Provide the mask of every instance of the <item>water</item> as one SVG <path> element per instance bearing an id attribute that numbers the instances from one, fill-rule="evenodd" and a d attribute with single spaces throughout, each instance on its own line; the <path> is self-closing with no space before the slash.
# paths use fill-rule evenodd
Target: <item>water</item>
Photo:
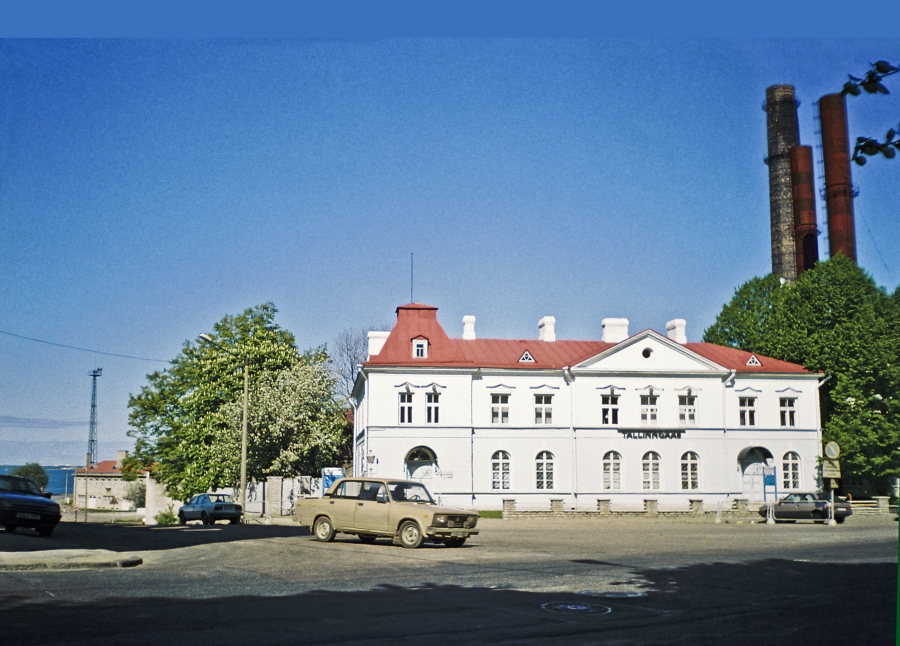
<path id="1" fill-rule="evenodd" d="M 63 495 L 67 490 L 70 497 L 72 496 L 74 480 L 74 472 L 77 467 L 64 465 L 50 466 L 42 466 L 48 475 L 49 481 L 45 491 L 53 493 L 55 495 Z M 0 474 L 8 474 L 21 465 L 0 465 Z"/>

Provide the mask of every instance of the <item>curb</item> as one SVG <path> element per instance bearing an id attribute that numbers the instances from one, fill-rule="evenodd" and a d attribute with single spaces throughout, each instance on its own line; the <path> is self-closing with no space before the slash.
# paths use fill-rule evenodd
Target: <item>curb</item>
<path id="1" fill-rule="evenodd" d="M 106 550 L 48 550 L 50 551 L 16 553 L 0 552 L 0 571 L 55 570 L 111 568 L 127 568 L 139 566 L 144 562 L 140 557 L 132 554 L 127 554 Z"/>

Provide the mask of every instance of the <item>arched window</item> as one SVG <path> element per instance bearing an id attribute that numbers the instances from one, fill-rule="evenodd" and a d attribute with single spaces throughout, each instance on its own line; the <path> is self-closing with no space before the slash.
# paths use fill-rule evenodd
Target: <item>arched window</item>
<path id="1" fill-rule="evenodd" d="M 504 451 L 498 451 L 493 454 L 491 459 L 492 469 L 492 490 L 506 490 L 510 489 L 510 457 L 508 453 Z"/>
<path id="2" fill-rule="evenodd" d="M 681 485 L 683 490 L 694 490 L 699 489 L 699 456 L 693 452 L 686 452 L 681 457 Z"/>
<path id="3" fill-rule="evenodd" d="M 644 454 L 642 459 L 643 485 L 644 490 L 660 490 L 660 456 L 656 453 L 651 451 Z"/>
<path id="4" fill-rule="evenodd" d="M 543 490 L 553 490 L 553 462 L 554 458 L 553 454 L 547 451 L 542 451 L 537 455 L 536 462 L 536 489 Z"/>
<path id="5" fill-rule="evenodd" d="M 795 452 L 788 452 L 783 457 L 782 469 L 783 479 L 783 489 L 800 489 L 800 456 Z"/>
<path id="6" fill-rule="evenodd" d="M 609 451 L 603 457 L 602 465 L 603 471 L 603 490 L 617 490 L 621 489 L 621 482 L 620 478 L 621 470 L 621 455 L 614 451 Z"/>

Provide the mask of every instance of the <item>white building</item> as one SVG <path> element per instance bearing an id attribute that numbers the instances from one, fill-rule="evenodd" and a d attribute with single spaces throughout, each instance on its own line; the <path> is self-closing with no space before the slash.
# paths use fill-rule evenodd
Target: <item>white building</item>
<path id="1" fill-rule="evenodd" d="M 450 338 L 437 320 L 437 308 L 416 303 L 397 307 L 397 321 L 391 332 L 369 332 L 369 360 L 364 363 L 355 386 L 354 475 L 421 478 L 445 504 L 500 510 L 503 499 L 515 499 L 519 509 L 550 507 L 550 499 L 562 499 L 566 508 L 597 509 L 598 500 L 610 500 L 613 509 L 641 509 L 647 499 L 657 500 L 659 509 L 688 509 L 690 501 L 759 500 L 788 489 L 815 490 L 818 485 L 817 463 L 821 445 L 818 389 L 822 376 L 799 365 L 712 344 L 686 342 L 684 319 L 669 321 L 666 337 L 649 329 L 629 337 L 627 319 L 603 319 L 601 341 L 556 340 L 553 316 L 540 320 L 537 338 L 529 340 L 476 339 L 474 316 L 464 316 L 462 338 Z M 776 477 L 765 483 L 765 468 Z"/>

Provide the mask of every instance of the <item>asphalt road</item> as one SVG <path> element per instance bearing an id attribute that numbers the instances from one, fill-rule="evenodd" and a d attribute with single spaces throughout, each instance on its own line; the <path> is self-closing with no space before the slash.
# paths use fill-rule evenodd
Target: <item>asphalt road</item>
<path id="1" fill-rule="evenodd" d="M 837 527 L 800 523 L 794 525 L 728 524 L 642 519 L 480 521 L 481 534 L 459 549 L 428 545 L 418 550 L 405 550 L 382 540 L 371 546 L 341 535 L 331 544 L 312 542 L 305 527 L 275 525 L 156 527 L 64 523 L 49 540 L 32 534 L 0 534 L 0 551 L 99 548 L 138 554 L 145 564 L 130 569 L 0 572 L 0 618 L 5 634 L 24 644 L 171 644 L 420 644 L 424 643 L 561 644 L 894 644 L 897 601 L 897 523 L 890 518 L 857 518 Z"/>

